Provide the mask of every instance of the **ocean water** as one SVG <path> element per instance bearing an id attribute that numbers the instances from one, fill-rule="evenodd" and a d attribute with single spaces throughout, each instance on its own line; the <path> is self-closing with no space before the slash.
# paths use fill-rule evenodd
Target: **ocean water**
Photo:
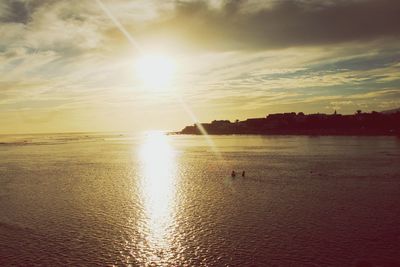
<path id="1" fill-rule="evenodd" d="M 113 134 L 74 134 L 11 136 L 0 136 L 0 266 L 247 266 L 400 266 L 400 139 L 395 137 L 334 137 L 280 136 L 213 136 L 207 139 L 201 136 L 168 136 L 157 133 L 136 136 Z M 246 171 L 246 176 L 231 177 L 231 170 Z"/>

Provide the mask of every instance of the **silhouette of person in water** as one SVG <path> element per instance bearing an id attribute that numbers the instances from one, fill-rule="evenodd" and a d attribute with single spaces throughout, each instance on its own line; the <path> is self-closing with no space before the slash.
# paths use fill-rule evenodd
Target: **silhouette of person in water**
<path id="1" fill-rule="evenodd" d="M 245 171 L 243 169 L 242 173 L 242 177 L 245 177 Z"/>
<path id="2" fill-rule="evenodd" d="M 233 170 L 231 174 L 231 176 L 232 178 L 236 177 L 236 174 L 234 170 Z"/>

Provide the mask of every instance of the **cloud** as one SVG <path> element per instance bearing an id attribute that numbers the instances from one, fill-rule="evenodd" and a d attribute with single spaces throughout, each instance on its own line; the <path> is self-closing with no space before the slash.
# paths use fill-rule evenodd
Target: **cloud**
<path id="1" fill-rule="evenodd" d="M 137 3 L 118 0 L 116 1 L 104 1 L 112 12 L 134 36 L 140 39 L 145 44 L 162 39 L 164 44 L 169 41 L 173 44 L 182 43 L 192 48 L 219 50 L 264 50 L 290 47 L 328 45 L 351 42 L 372 41 L 382 39 L 389 40 L 398 40 L 400 36 L 400 2 L 396 0 L 341 0 L 335 1 L 307 0 L 257 1 L 253 0 L 195 1 L 159 1 L 155 0 Z M 3 0 L 0 4 L 0 31 L 10 33 L 19 23 L 19 31 L 13 34 L 17 38 L 17 34 L 23 31 L 23 45 L 46 49 L 60 49 L 65 53 L 82 49 L 98 48 L 111 40 L 116 47 L 126 45 L 124 38 L 104 14 L 94 1 L 20 0 Z"/>
<path id="2" fill-rule="evenodd" d="M 290 0 L 278 1 L 269 1 L 267 6 L 259 4 L 258 8 L 249 8 L 247 1 L 232 1 L 225 1 L 220 7 L 216 8 L 204 1 L 194 1 L 188 2 L 178 1 L 173 15 L 149 26 L 145 29 L 146 35 L 153 34 L 155 39 L 157 35 L 164 36 L 172 36 L 180 40 L 189 41 L 193 46 L 206 47 L 213 49 L 267 49 L 309 45 L 334 44 L 347 42 L 375 40 L 381 38 L 399 38 L 400 34 L 400 2 L 396 0 L 383 0 L 311 1 Z"/>
<path id="3" fill-rule="evenodd" d="M 22 1 L 3 0 L 0 4 L 0 22 L 6 23 L 10 22 L 17 23 L 25 23 L 28 21 L 29 17 L 29 12 L 27 7 L 23 1 Z"/>
<path id="4" fill-rule="evenodd" d="M 396 0 L 235 0 L 184 1 L 168 0 L 130 1 L 126 0 L 102 0 L 111 12 L 141 45 L 144 51 L 166 52 L 176 59 L 181 67 L 176 78 L 178 94 L 200 112 L 199 117 L 208 116 L 212 120 L 215 113 L 228 117 L 233 116 L 243 118 L 260 114 L 293 110 L 316 112 L 326 107 L 340 107 L 341 111 L 354 112 L 356 106 L 371 105 L 371 109 L 397 107 L 400 97 L 399 55 L 400 33 L 400 2 Z M 70 0 L 0 0 L 0 111 L 13 114 L 19 111 L 44 114 L 56 111 L 68 117 L 71 112 L 83 117 L 89 109 L 106 115 L 111 110 L 124 109 L 129 113 L 136 111 L 158 114 L 160 106 L 182 113 L 171 94 L 156 96 L 141 89 L 133 71 L 134 60 L 137 52 L 94 1 Z"/>

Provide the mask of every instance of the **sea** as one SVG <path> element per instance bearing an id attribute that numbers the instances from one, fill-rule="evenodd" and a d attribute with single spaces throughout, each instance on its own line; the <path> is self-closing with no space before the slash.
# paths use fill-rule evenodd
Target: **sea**
<path id="1" fill-rule="evenodd" d="M 143 134 L 111 133 L 40 134 L 32 135 L 0 135 L 0 266 L 400 266 L 400 137 L 344 136 L 203 136 L 169 135 L 158 132 L 148 132 Z"/>

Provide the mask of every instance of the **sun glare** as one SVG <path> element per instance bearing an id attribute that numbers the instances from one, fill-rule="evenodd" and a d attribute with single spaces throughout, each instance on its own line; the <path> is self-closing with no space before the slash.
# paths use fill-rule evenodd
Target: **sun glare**
<path id="1" fill-rule="evenodd" d="M 148 262 L 157 262 L 158 267 L 168 254 L 173 241 L 172 239 L 175 214 L 175 208 L 177 204 L 176 192 L 178 181 L 177 171 L 176 152 L 171 144 L 169 139 L 165 134 L 158 132 L 152 132 L 146 136 L 143 143 L 138 151 L 141 164 L 141 179 L 140 183 L 142 203 L 145 211 L 143 221 L 144 223 L 140 229 L 144 234 L 148 248 L 144 247 L 143 251 L 150 248 L 147 258 Z M 164 254 L 157 254 L 160 250 Z"/>
<path id="2" fill-rule="evenodd" d="M 136 73 L 145 86 L 150 89 L 163 90 L 169 88 L 173 79 L 174 73 L 175 75 L 176 66 L 175 62 L 169 57 L 165 55 L 155 54 L 146 54 L 138 58 L 136 62 Z"/>

